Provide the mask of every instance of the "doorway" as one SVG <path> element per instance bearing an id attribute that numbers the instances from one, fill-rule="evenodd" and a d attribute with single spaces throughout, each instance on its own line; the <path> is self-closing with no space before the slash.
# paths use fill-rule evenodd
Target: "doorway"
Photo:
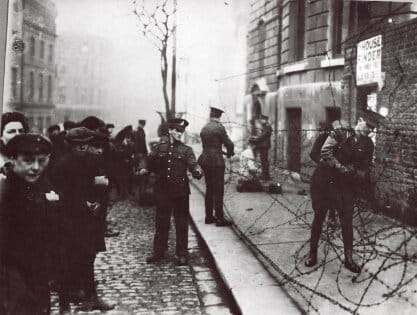
<path id="1" fill-rule="evenodd" d="M 337 120 L 340 120 L 341 118 L 341 108 L 336 106 L 331 106 L 333 107 L 327 107 L 325 108 L 326 112 L 326 122 L 329 126 L 333 121 Z"/>
<path id="2" fill-rule="evenodd" d="M 287 142 L 287 163 L 288 169 L 292 171 L 299 172 L 301 167 L 301 117 L 302 113 L 301 108 L 288 108 L 286 111 L 286 120 L 288 133 Z"/>

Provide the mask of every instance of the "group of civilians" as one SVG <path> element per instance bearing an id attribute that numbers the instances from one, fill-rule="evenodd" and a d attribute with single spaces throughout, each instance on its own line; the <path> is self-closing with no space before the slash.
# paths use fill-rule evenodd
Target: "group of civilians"
<path id="1" fill-rule="evenodd" d="M 46 136 L 29 132 L 29 125 L 24 114 L 17 112 L 7 112 L 2 115 L 1 126 L 0 165 L 1 169 L 0 182 L 0 314 L 50 314 L 50 293 L 52 289 L 58 293 L 60 314 L 71 314 L 71 303 L 77 303 L 80 311 L 107 310 L 114 308 L 115 304 L 104 300 L 97 292 L 94 276 L 94 263 L 97 253 L 106 250 L 104 238 L 108 236 L 118 236 L 117 232 L 108 231 L 107 222 L 107 213 L 109 206 L 109 196 L 111 184 L 116 186 L 124 183 L 117 179 L 124 163 L 128 165 L 137 153 L 138 159 L 147 154 L 146 145 L 141 147 L 142 152 L 135 151 L 127 157 L 122 146 L 128 136 L 135 143 L 134 136 L 142 132 L 131 133 L 118 142 L 110 137 L 114 125 L 106 123 L 96 116 L 89 116 L 79 122 L 66 121 L 62 132 L 58 125 L 50 126 Z M 144 121 L 140 120 L 138 129 L 144 127 Z M 143 132 L 140 141 L 145 141 Z"/>

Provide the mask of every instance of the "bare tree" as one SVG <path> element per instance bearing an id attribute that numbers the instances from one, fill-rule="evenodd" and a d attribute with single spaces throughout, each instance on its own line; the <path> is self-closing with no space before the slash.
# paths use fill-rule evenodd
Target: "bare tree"
<path id="1" fill-rule="evenodd" d="M 176 30 L 175 16 L 177 8 L 176 0 L 131 0 L 134 7 L 133 12 L 138 19 L 140 29 L 143 34 L 158 50 L 160 54 L 162 86 L 163 97 L 164 97 L 166 119 L 175 117 L 175 65 L 172 66 L 172 75 L 171 100 L 169 99 L 168 92 L 168 76 L 169 72 L 168 59 L 168 45 Z M 175 62 L 175 53 L 174 51 L 173 61 Z"/>

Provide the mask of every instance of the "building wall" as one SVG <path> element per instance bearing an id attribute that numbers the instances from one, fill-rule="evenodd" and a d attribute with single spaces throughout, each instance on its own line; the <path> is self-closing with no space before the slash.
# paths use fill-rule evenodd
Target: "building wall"
<path id="1" fill-rule="evenodd" d="M 385 77 L 376 91 L 377 95 L 377 112 L 382 108 L 387 108 L 388 114 L 385 118 L 380 118 L 380 124 L 376 137 L 375 162 L 375 171 L 373 175 L 376 185 L 377 199 L 389 206 L 385 210 L 387 214 L 402 218 L 409 223 L 417 223 L 417 211 L 415 207 L 417 199 L 417 144 L 415 140 L 417 136 L 417 53 L 417 39 L 415 35 L 417 28 L 417 19 L 404 22 L 398 20 L 393 23 L 379 23 L 356 40 L 360 41 L 378 35 L 382 35 L 382 72 Z M 344 79 L 344 91 L 345 99 L 343 116 L 347 119 L 356 120 L 361 114 L 364 106 L 359 97 L 361 88 L 356 86 L 355 81 L 356 57 L 356 42 L 351 42 L 346 49 L 346 59 Z"/>
<path id="2" fill-rule="evenodd" d="M 311 174 L 312 168 L 308 155 L 318 127 L 319 123 L 326 119 L 326 108 L 341 107 L 342 99 L 341 82 L 344 64 L 340 48 L 337 53 L 334 49 L 334 41 L 335 25 L 338 25 L 339 43 L 348 35 L 342 22 L 350 12 L 343 1 L 317 0 L 313 1 L 297 0 L 293 1 L 289 0 L 272 1 L 252 0 L 248 38 L 248 72 L 247 79 L 248 91 L 252 83 L 264 78 L 267 84 L 262 101 L 265 113 L 269 116 L 274 128 L 273 147 L 271 156 L 280 167 L 288 167 L 307 176 Z M 290 135 L 287 113 L 292 109 L 301 110 L 301 121 L 297 131 L 290 130 L 295 133 Z M 299 148 L 295 148 L 293 144 L 293 135 L 300 133 Z M 292 166 L 290 160 L 300 160 Z M 335 11 L 340 15 L 335 17 Z"/>
<path id="3" fill-rule="evenodd" d="M 260 78 L 264 78 L 270 91 L 276 90 L 277 79 L 275 74 L 276 70 L 279 65 L 279 23 L 280 19 L 279 12 L 279 0 L 252 0 L 250 4 L 248 40 L 247 39 L 248 50 L 248 54 L 247 68 L 248 72 L 247 79 L 247 88 L 249 88 L 253 82 Z"/>
<path id="4" fill-rule="evenodd" d="M 26 1 L 16 0 L 10 1 L 9 12 L 9 29 L 7 49 L 6 74 L 5 84 L 6 88 L 5 98 L 6 110 L 16 110 L 24 112 L 28 118 L 32 130 L 41 131 L 53 122 L 54 106 L 55 68 L 55 54 L 56 26 L 55 21 L 57 14 L 54 3 L 48 0 L 42 0 Z M 15 45 L 20 42 L 24 44 L 20 47 Z"/>

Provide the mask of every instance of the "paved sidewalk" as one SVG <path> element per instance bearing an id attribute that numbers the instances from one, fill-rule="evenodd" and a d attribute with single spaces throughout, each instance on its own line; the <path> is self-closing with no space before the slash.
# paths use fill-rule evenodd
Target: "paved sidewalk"
<path id="1" fill-rule="evenodd" d="M 288 295 L 278 286 L 276 282 L 249 250 L 246 245 L 242 242 L 230 227 L 218 227 L 214 224 L 204 224 L 205 217 L 204 198 L 195 187 L 193 187 L 190 202 L 191 216 L 200 234 L 206 243 L 213 257 L 219 272 L 225 283 L 231 292 L 242 314 L 247 315 L 257 314 L 270 315 L 277 314 L 277 309 L 282 314 L 290 314 L 299 313 L 299 311 Z"/>
<path id="2" fill-rule="evenodd" d="M 193 180 L 194 188 L 191 199 L 192 216 L 198 228 L 213 254 L 218 266 L 244 314 L 269 314 L 255 311 L 257 302 L 271 314 L 295 314 L 301 311 L 294 306 L 298 305 L 303 312 L 321 314 L 346 314 L 350 313 L 371 314 L 415 314 L 417 310 L 417 248 L 416 229 L 404 226 L 394 220 L 362 210 L 354 217 L 355 259 L 362 267 L 362 272 L 357 276 L 343 267 L 343 247 L 340 228 L 324 227 L 319 252 L 319 262 L 315 268 L 308 268 L 303 265 L 308 251 L 308 244 L 312 219 L 311 201 L 307 193 L 309 186 L 290 177 L 284 172 L 280 178 L 284 190 L 283 194 L 272 195 L 265 193 L 237 193 L 233 176 L 225 187 L 225 211 L 235 223 L 235 232 L 233 237 L 230 229 L 204 225 L 202 210 L 204 204 L 201 193 L 204 189 L 204 178 L 200 181 Z M 247 248 L 240 252 L 244 246 L 236 236 L 241 236 L 252 248 L 251 255 L 259 259 L 274 278 L 274 282 L 263 273 L 260 283 L 254 280 L 260 269 L 244 271 L 239 274 L 240 283 L 236 284 L 228 280 L 228 276 L 233 277 L 238 272 L 233 267 L 237 260 L 243 260 L 240 255 L 248 255 Z M 277 295 L 279 301 L 274 306 L 265 304 L 269 295 Z M 248 295 L 238 295 L 236 288 L 241 284 L 248 288 Z M 247 304 L 255 309 L 250 309 Z"/>

